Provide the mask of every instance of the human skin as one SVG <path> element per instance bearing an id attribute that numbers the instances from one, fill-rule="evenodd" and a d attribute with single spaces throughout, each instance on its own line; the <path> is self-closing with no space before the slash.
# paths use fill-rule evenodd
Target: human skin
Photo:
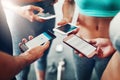
<path id="1" fill-rule="evenodd" d="M 84 39 L 91 39 L 100 38 L 104 38 L 109 39 L 109 27 L 110 21 L 111 21 L 113 17 L 96 17 L 84 15 L 79 13 L 77 24 L 78 27 L 79 25 L 79 32 L 78 30 L 77 35 L 83 38 Z M 63 20 L 62 18 L 61 22 L 58 23 L 58 25 L 62 25 L 67 23 L 71 21 L 72 19 L 73 14 L 74 14 L 75 7 L 74 3 L 75 5 L 74 0 L 71 4 L 71 0 L 65 0 L 65 2 L 64 2 L 62 10 L 63 10 Z M 111 44 L 110 42 L 110 46 L 111 46 L 109 50 L 112 49 L 113 49 L 112 51 L 108 51 L 109 53 L 104 55 L 102 58 L 105 57 L 107 57 L 113 54 L 115 50 L 114 49 L 112 45 Z M 103 53 L 107 51 L 104 51 L 105 50 L 107 49 L 103 49 Z M 83 54 L 79 54 L 80 56 Z M 72 11 L 74 12 L 71 12 Z"/>
<path id="2" fill-rule="evenodd" d="M 10 80 L 11 79 L 26 66 L 32 63 L 39 58 L 43 56 L 41 55 L 43 55 L 45 50 L 49 47 L 49 43 L 48 41 L 45 45 L 41 46 L 37 46 L 31 49 L 30 49 L 23 53 L 18 56 L 12 56 L 7 54 L 7 53 L 0 51 L 0 64 L 1 62 L 0 67 L 0 73 L 1 77 L 0 75 L 0 80 Z"/>

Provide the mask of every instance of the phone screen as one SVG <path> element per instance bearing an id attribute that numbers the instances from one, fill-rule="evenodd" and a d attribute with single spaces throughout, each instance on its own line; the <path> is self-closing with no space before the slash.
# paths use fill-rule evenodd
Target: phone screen
<path id="1" fill-rule="evenodd" d="M 76 29 L 77 29 L 77 27 L 69 23 L 67 24 L 66 24 L 62 26 L 55 28 L 53 30 L 62 34 L 67 34 L 71 32 Z"/>
<path id="2" fill-rule="evenodd" d="M 32 40 L 24 44 L 29 48 L 33 48 L 32 47 L 38 46 L 46 42 L 47 42 L 47 41 L 52 39 L 52 37 L 45 32 L 40 35 L 36 37 Z"/>
<path id="3" fill-rule="evenodd" d="M 63 26 L 56 28 L 66 33 L 71 31 L 77 28 L 78 27 L 68 24 L 67 24 Z"/>
<path id="4" fill-rule="evenodd" d="M 55 15 L 48 13 L 41 13 L 37 14 L 40 18 L 45 19 L 50 19 L 55 18 Z"/>
<path id="5" fill-rule="evenodd" d="M 71 37 L 68 39 L 63 41 L 75 49 L 87 56 L 92 53 L 92 52 L 96 50 L 96 47 L 95 47 L 84 40 L 79 37 L 75 35 Z"/>
<path id="6" fill-rule="evenodd" d="M 41 34 L 29 41 L 21 46 L 19 47 L 24 51 L 28 49 L 33 47 L 42 45 L 46 42 L 55 38 L 56 36 L 50 32 L 45 32 Z"/>

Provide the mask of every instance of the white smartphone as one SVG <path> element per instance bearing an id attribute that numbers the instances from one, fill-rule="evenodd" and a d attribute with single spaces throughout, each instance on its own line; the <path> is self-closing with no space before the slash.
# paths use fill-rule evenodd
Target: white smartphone
<path id="1" fill-rule="evenodd" d="M 94 52 L 96 49 L 96 47 L 92 45 L 85 40 L 81 38 L 76 35 L 72 34 L 73 35 L 67 36 L 67 37 L 63 39 L 63 42 L 70 46 L 71 47 L 84 55 L 89 58 L 94 56 Z"/>
<path id="2" fill-rule="evenodd" d="M 63 34 L 67 34 L 78 28 L 79 27 L 72 25 L 74 24 L 69 23 L 62 26 L 60 26 L 58 27 L 53 29 L 53 31 L 59 32 L 59 33 Z"/>
<path id="3" fill-rule="evenodd" d="M 41 13 L 37 14 L 39 16 L 39 18 L 47 20 L 50 19 L 57 17 L 56 16 L 52 14 L 48 13 Z"/>
<path id="4" fill-rule="evenodd" d="M 21 45 L 20 48 L 23 52 L 30 48 L 37 46 L 43 45 L 43 44 L 49 40 L 51 40 L 57 37 L 53 34 L 54 33 L 47 31 L 49 32 L 45 32 L 39 35 L 26 43 Z"/>

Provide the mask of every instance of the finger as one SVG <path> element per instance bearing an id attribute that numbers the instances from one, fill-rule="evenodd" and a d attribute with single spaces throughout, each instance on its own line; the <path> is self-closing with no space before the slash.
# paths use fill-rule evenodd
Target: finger
<path id="1" fill-rule="evenodd" d="M 65 21 L 61 21 L 57 23 L 58 26 L 62 26 L 68 23 Z"/>
<path id="2" fill-rule="evenodd" d="M 103 58 L 104 54 L 103 56 L 103 53 L 99 53 L 98 56 L 98 57 Z"/>
<path id="3" fill-rule="evenodd" d="M 81 29 L 78 28 L 76 29 L 67 35 L 70 36 L 68 35 L 79 33 L 77 32 Z"/>
<path id="4" fill-rule="evenodd" d="M 86 57 L 82 54 L 78 54 L 80 58 L 81 57 Z"/>
<path id="5" fill-rule="evenodd" d="M 78 54 L 79 57 L 83 57 L 85 56 L 81 53 L 77 51 L 74 51 L 75 54 Z"/>
<path id="6" fill-rule="evenodd" d="M 38 15 L 35 15 L 34 17 L 36 21 L 43 22 L 45 21 L 45 19 L 41 19 Z"/>
<path id="7" fill-rule="evenodd" d="M 30 40 L 34 39 L 33 38 L 33 36 L 31 35 L 27 38 Z"/>
<path id="8" fill-rule="evenodd" d="M 20 43 L 18 45 L 20 46 L 24 43 Z"/>
<path id="9" fill-rule="evenodd" d="M 27 39 L 25 38 L 23 38 L 22 41 L 23 44 L 27 42 Z"/>
<path id="10" fill-rule="evenodd" d="M 81 29 L 79 28 L 78 28 L 73 31 L 75 34 L 79 32 L 78 31 Z"/>
<path id="11" fill-rule="evenodd" d="M 18 46 L 20 46 L 28 41 L 27 40 L 26 38 L 23 38 L 21 43 L 18 44 Z"/>
<path id="12" fill-rule="evenodd" d="M 41 46 L 46 50 L 49 46 L 50 42 L 48 41 L 43 45 Z"/>
<path id="13" fill-rule="evenodd" d="M 79 52 L 78 51 L 74 51 L 75 54 L 79 54 Z"/>
<path id="14" fill-rule="evenodd" d="M 97 42 L 93 39 L 84 39 L 91 44 L 96 44 Z"/>
<path id="15" fill-rule="evenodd" d="M 28 15 L 28 19 L 30 22 L 34 22 L 35 20 L 35 14 L 31 13 L 29 17 Z"/>
<path id="16" fill-rule="evenodd" d="M 98 54 L 99 53 L 103 53 L 102 49 L 99 47 L 97 47 Z"/>
<path id="17" fill-rule="evenodd" d="M 30 10 L 35 10 L 40 12 L 41 13 L 45 10 L 43 8 L 32 5 L 28 7 L 30 7 Z"/>
<path id="18" fill-rule="evenodd" d="M 99 46 L 97 49 L 98 54 L 97 52 L 97 56 L 99 57 L 102 57 L 103 56 L 103 52 L 101 48 Z"/>
<path id="19" fill-rule="evenodd" d="M 64 25 L 68 23 L 69 23 L 69 22 L 68 18 L 64 18 L 56 25 L 60 26 Z"/>
<path id="20" fill-rule="evenodd" d="M 45 19 L 37 18 L 36 20 L 40 22 L 45 22 L 46 20 Z"/>
<path id="21" fill-rule="evenodd" d="M 88 41 L 89 43 L 95 47 L 97 47 L 97 42 L 95 41 Z"/>
<path id="22" fill-rule="evenodd" d="M 91 40 L 87 42 L 91 43 L 89 44 L 96 44 L 98 42 L 94 41 Z"/>
<path id="23" fill-rule="evenodd" d="M 37 21 L 42 22 L 46 21 L 44 20 L 46 19 L 42 19 L 37 15 L 33 13 L 33 15 L 32 13 L 30 17 L 29 17 L 31 22 Z M 39 13 L 38 12 L 38 14 L 39 14 Z"/>

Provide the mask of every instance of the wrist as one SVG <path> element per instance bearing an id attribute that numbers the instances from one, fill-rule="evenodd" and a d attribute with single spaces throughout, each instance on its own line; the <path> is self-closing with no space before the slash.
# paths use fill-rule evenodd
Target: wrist
<path id="1" fill-rule="evenodd" d="M 14 59 L 16 60 L 14 60 L 16 64 L 17 65 L 13 65 L 16 66 L 17 70 L 21 70 L 22 69 L 26 66 L 30 64 L 30 63 L 27 53 L 22 53 L 18 56 L 15 56 Z"/>
<path id="2" fill-rule="evenodd" d="M 67 18 L 63 18 L 62 20 L 67 21 L 65 22 L 69 23 L 69 19 Z"/>
<path id="3" fill-rule="evenodd" d="M 65 18 L 61 19 L 68 23 L 72 22 L 71 21 L 71 19 L 67 17 L 63 17 Z"/>
<path id="4" fill-rule="evenodd" d="M 23 60 L 26 65 L 28 65 L 33 62 L 34 62 L 34 56 L 29 53 L 29 51 L 25 51 L 27 52 L 21 53 L 20 58 L 21 56 Z"/>

